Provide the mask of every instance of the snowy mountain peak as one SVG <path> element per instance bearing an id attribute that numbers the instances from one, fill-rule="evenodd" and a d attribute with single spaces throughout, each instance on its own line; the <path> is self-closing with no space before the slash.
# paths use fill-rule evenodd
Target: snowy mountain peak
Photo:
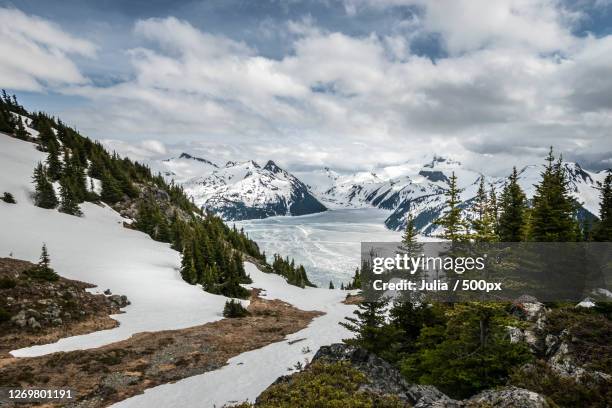
<path id="1" fill-rule="evenodd" d="M 206 159 L 190 155 L 190 154 L 184 152 L 180 154 L 179 159 L 188 159 L 193 160 L 207 164 L 208 164 L 214 167 L 218 167 L 218 165 Z"/>
<path id="2" fill-rule="evenodd" d="M 425 168 L 430 168 L 443 167 L 447 168 L 452 167 L 459 167 L 462 165 L 461 162 L 440 156 L 436 155 L 434 155 L 431 161 L 422 166 Z"/>
<path id="3" fill-rule="evenodd" d="M 201 165 L 199 169 L 190 168 L 190 177 L 180 177 L 180 182 L 183 186 L 187 194 L 191 196 L 196 204 L 219 215 L 226 220 L 236 220 L 258 218 L 263 218 L 276 215 L 301 215 L 324 211 L 327 209 L 310 192 L 308 187 L 293 175 L 277 165 L 270 159 L 263 168 L 254 160 L 240 161 L 228 161 L 224 167 L 207 165 L 202 161 L 196 161 Z M 182 170 L 178 162 L 183 162 L 192 158 L 190 154 L 183 154 L 181 158 L 162 163 L 167 167 L 179 168 L 175 172 Z M 177 179 L 176 174 L 172 174 L 173 178 Z"/>
<path id="4" fill-rule="evenodd" d="M 285 173 L 285 171 L 278 166 L 271 160 L 269 160 L 264 167 L 264 169 L 276 174 L 281 173 Z"/>

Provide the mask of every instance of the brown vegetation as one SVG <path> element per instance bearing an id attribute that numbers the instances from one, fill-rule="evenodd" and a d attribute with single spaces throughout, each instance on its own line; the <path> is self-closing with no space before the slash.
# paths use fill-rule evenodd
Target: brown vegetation
<path id="1" fill-rule="evenodd" d="M 140 333 L 126 340 L 95 349 L 69 352 L 63 352 L 32 358 L 14 359 L 0 368 L 0 386 L 21 386 L 68 387 L 76 390 L 79 406 L 98 407 L 105 406 L 141 393 L 144 389 L 220 368 L 232 357 L 283 339 L 287 335 L 303 329 L 316 317 L 323 313 L 315 311 L 302 311 L 284 302 L 277 300 L 264 300 L 258 296 L 258 290 L 253 290 L 249 307 L 250 317 L 226 319 L 186 329 L 169 331 Z"/>

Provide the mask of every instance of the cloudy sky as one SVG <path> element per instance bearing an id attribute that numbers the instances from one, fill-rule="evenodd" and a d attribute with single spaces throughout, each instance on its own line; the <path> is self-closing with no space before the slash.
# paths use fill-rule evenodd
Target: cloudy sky
<path id="1" fill-rule="evenodd" d="M 28 108 L 52 112 L 87 134 L 137 158 L 165 158 L 184 150 L 214 160 L 272 159 L 296 171 L 325 166 L 347 171 L 420 160 L 434 153 L 464 161 L 472 168 L 493 174 L 504 174 L 510 166 L 541 162 L 549 146 L 594 171 L 612 166 L 612 0 L 343 0 L 256 0 L 189 1 L 185 0 L 17 0 L 0 2 L 0 86 L 15 93 Z"/>

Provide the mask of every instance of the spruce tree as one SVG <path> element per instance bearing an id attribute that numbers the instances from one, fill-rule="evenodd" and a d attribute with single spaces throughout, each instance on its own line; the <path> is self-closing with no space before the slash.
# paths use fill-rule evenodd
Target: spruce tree
<path id="1" fill-rule="evenodd" d="M 184 247 L 182 255 L 181 267 L 180 272 L 182 279 L 191 284 L 196 284 L 196 272 L 193 254 L 190 243 Z"/>
<path id="2" fill-rule="evenodd" d="M 62 172 L 62 164 L 59 158 L 59 153 L 56 144 L 51 144 L 48 149 L 48 154 L 46 162 L 47 169 L 47 173 L 49 177 L 52 181 L 57 181 L 61 178 Z"/>
<path id="3" fill-rule="evenodd" d="M 68 214 L 78 216 L 82 215 L 78 202 L 73 190 L 73 186 L 71 185 L 70 181 L 67 177 L 63 177 L 60 181 L 60 196 L 61 200 L 60 202 L 59 211 Z"/>
<path id="4" fill-rule="evenodd" d="M 418 232 L 415 227 L 414 222 L 414 218 L 411 213 L 407 213 L 406 226 L 401 242 L 400 251 L 407 254 L 408 256 L 413 257 L 420 255 L 423 246 L 417 240 Z"/>
<path id="5" fill-rule="evenodd" d="M 446 199 L 446 207 L 443 216 L 434 221 L 434 223 L 443 227 L 444 231 L 441 237 L 454 242 L 458 242 L 465 241 L 466 237 L 465 233 L 466 225 L 462 217 L 462 211 L 459 206 L 460 202 L 460 194 L 462 190 L 457 187 L 457 177 L 453 171 L 449 181 L 449 187 L 445 193 Z"/>
<path id="6" fill-rule="evenodd" d="M 330 280 L 329 284 L 329 288 L 330 290 L 335 289 L 335 288 L 332 281 Z"/>
<path id="7" fill-rule="evenodd" d="M 20 139 L 25 140 L 27 140 L 29 135 L 24 126 L 21 116 L 20 115 L 17 121 L 16 120 L 15 136 Z"/>
<path id="8" fill-rule="evenodd" d="M 490 242 L 495 240 L 494 222 L 493 213 L 485 187 L 484 176 L 481 176 L 478 190 L 472 205 L 472 210 L 474 214 L 474 217 L 472 221 L 473 237 L 476 242 Z"/>
<path id="9" fill-rule="evenodd" d="M 104 172 L 102 176 L 101 185 L 102 183 L 101 199 L 105 202 L 109 204 L 114 204 L 118 202 L 123 199 L 123 194 L 117 182 L 109 172 Z"/>
<path id="10" fill-rule="evenodd" d="M 34 197 L 35 205 L 42 208 L 51 209 L 57 207 L 58 201 L 53 186 L 48 180 L 44 166 L 39 162 L 34 171 L 34 175 L 33 177 L 35 185 L 35 192 Z"/>
<path id="11" fill-rule="evenodd" d="M 399 334 L 399 330 L 393 325 L 387 324 L 386 319 L 387 308 L 390 300 L 383 298 L 377 301 L 363 302 L 358 305 L 358 309 L 353 312 L 356 317 L 347 317 L 345 322 L 340 322 L 339 324 L 355 334 L 354 338 L 344 339 L 343 342 L 347 344 L 363 348 L 369 351 L 388 358 L 393 355 L 394 347 L 397 343 Z"/>
<path id="12" fill-rule="evenodd" d="M 527 206 L 526 197 L 518 182 L 518 174 L 515 166 L 511 175 L 510 175 L 502 193 L 500 203 L 501 213 L 499 219 L 499 233 L 500 241 L 505 242 L 519 242 L 524 240 L 525 234 L 527 211 Z"/>
<path id="13" fill-rule="evenodd" d="M 531 226 L 530 239 L 537 242 L 571 242 L 577 240 L 577 222 L 575 218 L 576 207 L 573 200 L 569 194 L 567 179 L 561 157 L 556 162 L 551 148 L 547 159 L 548 163 L 542 173 L 542 180 L 536 187 L 536 192 L 533 199 L 533 209 L 531 219 Z"/>
<path id="14" fill-rule="evenodd" d="M 605 178 L 603 183 L 600 186 L 600 192 L 601 198 L 599 214 L 599 220 L 594 228 L 593 237 L 594 241 L 607 242 L 612 242 L 612 170 L 608 170 L 608 173 Z"/>
<path id="15" fill-rule="evenodd" d="M 55 271 L 50 267 L 50 257 L 46 245 L 47 244 L 43 244 L 41 251 L 40 259 L 37 265 L 30 269 L 25 271 L 25 274 L 30 277 L 36 279 L 50 281 L 56 281 L 60 278 Z"/>

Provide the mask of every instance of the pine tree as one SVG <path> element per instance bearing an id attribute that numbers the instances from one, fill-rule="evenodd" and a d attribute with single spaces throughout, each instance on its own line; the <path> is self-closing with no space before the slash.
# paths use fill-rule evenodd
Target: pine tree
<path id="1" fill-rule="evenodd" d="M 329 288 L 330 290 L 335 289 L 333 282 L 330 280 L 329 284 Z"/>
<path id="2" fill-rule="evenodd" d="M 42 163 L 38 163 L 38 164 L 34 171 L 35 195 L 34 194 L 35 205 L 42 208 L 51 209 L 57 207 L 58 203 L 53 186 L 49 181 Z"/>
<path id="3" fill-rule="evenodd" d="M 608 242 L 612 242 L 612 170 L 608 170 L 608 173 L 605 178 L 603 183 L 600 186 L 600 192 L 601 198 L 599 214 L 599 220 L 594 229 L 593 238 L 595 241 Z"/>
<path id="4" fill-rule="evenodd" d="M 55 144 L 51 144 L 48 149 L 48 154 L 46 162 L 47 168 L 47 173 L 49 177 L 52 181 L 58 181 L 62 174 L 62 164 L 59 158 L 59 153 L 57 148 Z"/>
<path id="5" fill-rule="evenodd" d="M 109 172 L 104 172 L 101 179 L 102 184 L 101 199 L 105 202 L 109 204 L 114 204 L 118 202 L 123 199 L 123 194 L 117 182 Z"/>
<path id="6" fill-rule="evenodd" d="M 474 213 L 474 218 L 472 221 L 473 237 L 476 242 L 490 242 L 496 239 L 495 238 L 493 212 L 491 208 L 491 204 L 485 188 L 484 176 L 481 176 L 478 190 L 472 206 L 472 209 Z"/>
<path id="7" fill-rule="evenodd" d="M 500 241 L 505 242 L 519 242 L 524 240 L 526 229 L 527 206 L 526 197 L 518 182 L 518 174 L 515 166 L 512 173 L 509 177 L 502 193 L 500 202 L 501 212 L 499 219 L 499 233 Z"/>
<path id="8" fill-rule="evenodd" d="M 49 270 L 50 268 L 50 257 L 47 249 L 46 244 L 43 244 L 41 251 L 41 253 L 38 265 L 39 267 L 45 270 Z"/>
<path id="9" fill-rule="evenodd" d="M 460 242 L 466 239 L 464 232 L 466 228 L 466 225 L 462 217 L 462 211 L 459 206 L 460 202 L 460 198 L 459 196 L 462 190 L 457 187 L 457 177 L 453 171 L 449 181 L 449 189 L 445 192 L 446 198 L 446 209 L 443 216 L 433 222 L 443 227 L 445 232 L 440 236 L 453 242 Z"/>
<path id="10" fill-rule="evenodd" d="M 73 187 L 70 182 L 68 178 L 65 177 L 60 180 L 60 196 L 61 200 L 59 208 L 59 211 L 68 214 L 78 216 L 82 215 L 77 199 L 74 194 Z"/>
<path id="11" fill-rule="evenodd" d="M 356 317 L 346 317 L 347 322 L 340 322 L 339 324 L 355 334 L 354 338 L 344 339 L 343 342 L 347 344 L 363 348 L 369 351 L 380 355 L 384 358 L 393 355 L 393 348 L 397 343 L 399 332 L 395 326 L 386 324 L 386 310 L 389 304 L 389 299 L 383 298 L 377 301 L 367 302 L 363 302 L 358 305 L 358 309 L 353 312 Z"/>
<path id="12" fill-rule="evenodd" d="M 407 254 L 408 256 L 413 257 L 419 256 L 424 246 L 417 241 L 418 232 L 415 227 L 414 222 L 414 218 L 411 213 L 407 213 L 406 226 L 401 242 L 400 251 Z"/>
<path id="13" fill-rule="evenodd" d="M 29 135 L 24 126 L 21 116 L 20 115 L 17 121 L 16 120 L 15 136 L 20 139 L 25 140 L 27 140 Z"/>
<path id="14" fill-rule="evenodd" d="M 182 255 L 181 267 L 180 272 L 182 279 L 191 284 L 196 284 L 196 272 L 193 254 L 190 243 L 184 247 Z"/>
<path id="15" fill-rule="evenodd" d="M 530 238 L 537 242 L 569 242 L 576 241 L 577 222 L 575 218 L 576 207 L 573 200 L 569 194 L 566 176 L 561 157 L 556 162 L 551 147 L 547 160 L 548 164 L 542 174 L 542 180 L 536 187 L 536 192 L 533 199 L 533 208 L 531 222 Z"/>
<path id="16" fill-rule="evenodd" d="M 37 265 L 30 269 L 25 271 L 26 275 L 32 278 L 41 280 L 52 281 L 56 281 L 60 278 L 55 271 L 50 267 L 50 257 L 47 249 L 46 244 L 43 244 L 41 251 L 40 259 Z"/>

